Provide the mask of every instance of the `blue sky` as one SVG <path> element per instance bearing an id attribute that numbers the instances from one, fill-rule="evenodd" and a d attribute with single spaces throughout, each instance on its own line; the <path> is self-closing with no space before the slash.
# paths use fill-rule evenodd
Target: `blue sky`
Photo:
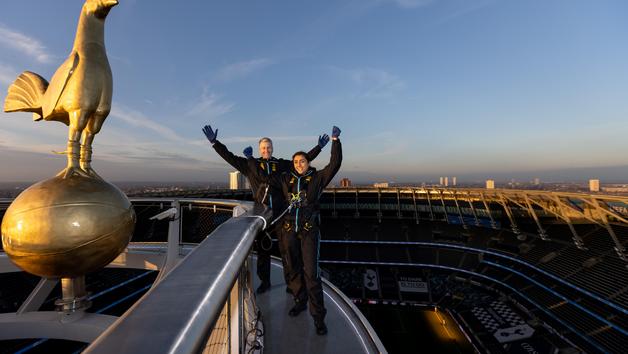
<path id="1" fill-rule="evenodd" d="M 456 175 L 460 181 L 493 177 L 522 178 L 553 176 L 560 170 L 559 178 L 587 178 L 568 171 L 585 168 L 588 172 L 628 165 L 628 13 L 628 2 L 621 0 L 473 0 L 197 1 L 121 0 L 106 19 L 106 46 L 114 77 L 113 109 L 94 143 L 94 168 L 108 180 L 184 181 L 225 180 L 228 167 L 209 146 L 200 130 L 207 122 L 219 129 L 219 137 L 235 154 L 265 135 L 275 140 L 275 157 L 289 157 L 294 151 L 313 147 L 319 134 L 330 131 L 333 125 L 341 126 L 345 160 L 338 176 L 361 180 L 421 181 Z M 3 102 L 8 85 L 24 70 L 34 71 L 49 79 L 70 52 L 82 1 L 21 0 L 0 2 L 0 98 Z M 65 149 L 67 127 L 57 122 L 32 122 L 29 113 L 0 113 L 0 181 L 38 180 L 52 175 L 65 166 L 65 158 L 51 153 Z M 328 146 L 314 165 L 322 168 L 330 158 Z"/>

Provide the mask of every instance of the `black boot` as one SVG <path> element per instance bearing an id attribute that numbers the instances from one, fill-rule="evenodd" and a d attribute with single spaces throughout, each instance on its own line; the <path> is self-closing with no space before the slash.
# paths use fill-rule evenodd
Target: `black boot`
<path id="1" fill-rule="evenodd" d="M 328 330 L 324 320 L 315 320 L 315 324 L 316 330 L 317 335 L 326 335 L 328 332 Z"/>
<path id="2" fill-rule="evenodd" d="M 264 281 L 262 281 L 262 282 L 258 287 L 256 290 L 257 295 L 258 294 L 261 294 L 265 292 L 270 289 L 270 282 Z"/>
<path id="3" fill-rule="evenodd" d="M 295 304 L 289 312 L 289 316 L 294 317 L 298 315 L 302 312 L 307 308 L 307 301 L 303 301 L 295 300 Z"/>

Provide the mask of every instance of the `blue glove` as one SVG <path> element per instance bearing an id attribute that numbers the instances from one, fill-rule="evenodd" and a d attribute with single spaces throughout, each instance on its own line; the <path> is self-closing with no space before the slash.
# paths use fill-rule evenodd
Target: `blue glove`
<path id="1" fill-rule="evenodd" d="M 339 136 L 341 132 L 340 128 L 336 127 L 338 126 L 333 126 L 332 133 L 332 138 L 337 139 Z"/>
<path id="2" fill-rule="evenodd" d="M 206 125 L 202 130 L 203 130 L 203 132 L 207 138 L 212 144 L 216 142 L 218 129 L 214 130 L 213 131 L 210 125 Z"/>
<path id="3" fill-rule="evenodd" d="M 251 146 L 247 146 L 243 151 L 244 156 L 248 158 L 252 157 L 253 151 L 252 147 Z"/>
<path id="4" fill-rule="evenodd" d="M 324 135 L 320 135 L 318 139 L 318 146 L 322 149 L 328 143 L 330 138 L 329 137 L 327 134 L 322 134 Z"/>

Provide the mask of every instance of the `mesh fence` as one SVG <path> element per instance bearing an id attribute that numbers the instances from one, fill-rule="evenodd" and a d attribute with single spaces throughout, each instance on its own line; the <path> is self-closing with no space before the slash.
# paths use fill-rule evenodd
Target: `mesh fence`
<path id="1" fill-rule="evenodd" d="M 232 217 L 232 208 L 218 207 L 211 205 L 182 205 L 181 209 L 182 243 L 199 243 L 203 240 L 220 225 Z"/>
<path id="2" fill-rule="evenodd" d="M 228 354 L 230 351 L 230 318 L 229 314 L 230 310 L 230 306 L 229 301 L 227 301 L 213 329 L 206 345 L 203 351 L 204 354 Z"/>
<path id="3" fill-rule="evenodd" d="M 211 333 L 207 343 L 203 351 L 206 354 L 229 353 L 230 349 L 232 326 L 237 326 L 239 321 L 241 321 L 241 327 L 244 338 L 238 338 L 238 341 L 243 347 L 242 353 L 261 353 L 263 332 L 261 320 L 261 313 L 255 301 L 254 293 L 251 286 L 252 282 L 251 275 L 248 264 L 245 264 L 239 277 L 239 292 L 238 296 L 242 299 L 242 307 L 238 312 L 234 311 L 233 306 L 238 306 L 230 297 L 225 304 L 219 317 Z M 235 313 L 239 313 L 240 317 L 237 319 L 230 316 Z"/>

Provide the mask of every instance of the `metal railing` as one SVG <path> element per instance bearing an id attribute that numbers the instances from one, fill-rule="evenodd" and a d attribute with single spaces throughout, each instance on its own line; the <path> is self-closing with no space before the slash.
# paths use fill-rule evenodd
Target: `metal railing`
<path id="1" fill-rule="evenodd" d="M 248 260 L 255 237 L 265 226 L 270 215 L 268 210 L 253 210 L 253 205 L 249 203 L 219 201 L 226 206 L 234 207 L 234 218 L 223 223 L 180 262 L 172 261 L 177 258 L 179 251 L 179 225 L 177 217 L 170 221 L 170 226 L 167 261 L 162 271 L 163 275 L 153 288 L 148 292 L 86 349 L 85 353 L 173 353 L 216 352 L 231 353 L 242 352 L 246 347 L 245 322 L 251 323 L 250 318 L 246 322 L 244 303 L 250 292 L 251 283 Z M 172 205 L 180 212 L 182 203 L 191 201 L 173 200 Z"/>

